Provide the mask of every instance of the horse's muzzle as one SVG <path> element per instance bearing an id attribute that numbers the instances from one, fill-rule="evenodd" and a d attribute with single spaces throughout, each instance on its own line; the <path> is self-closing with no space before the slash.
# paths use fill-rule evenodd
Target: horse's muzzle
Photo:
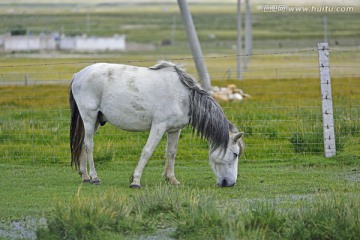
<path id="1" fill-rule="evenodd" d="M 235 185 L 235 181 L 234 183 L 229 182 L 227 179 L 223 179 L 220 184 L 219 182 L 218 185 L 218 186 L 223 187 L 233 187 Z"/>

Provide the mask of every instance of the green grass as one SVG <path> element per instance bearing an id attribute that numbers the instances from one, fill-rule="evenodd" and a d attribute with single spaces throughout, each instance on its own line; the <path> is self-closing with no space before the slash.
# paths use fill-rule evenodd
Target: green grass
<path id="1" fill-rule="evenodd" d="M 300 219 L 296 214 L 307 215 L 305 220 L 313 224 L 312 219 L 324 216 L 323 223 L 333 226 L 333 218 L 342 213 L 333 211 L 334 204 L 339 208 L 348 208 L 344 214 L 349 215 L 340 221 L 354 221 L 351 228 L 345 228 L 341 231 L 354 232 L 358 226 L 356 216 L 359 210 L 357 197 L 360 192 L 359 184 L 359 169 L 360 157 L 338 156 L 330 160 L 319 156 L 308 156 L 279 161 L 239 161 L 239 178 L 235 187 L 223 189 L 215 187 L 215 179 L 206 160 L 190 161 L 178 160 L 176 168 L 177 177 L 183 185 L 179 187 L 167 186 L 161 176 L 163 165 L 163 161 L 150 161 L 144 172 L 143 179 L 143 190 L 137 191 L 128 188 L 128 179 L 134 168 L 135 162 L 116 160 L 103 164 L 97 163 L 97 171 L 103 182 L 101 186 L 83 185 L 75 170 L 71 170 L 69 164 L 51 164 L 37 163 L 17 165 L 13 163 L 2 163 L 1 186 L 2 197 L 0 201 L 0 219 L 5 222 L 22 219 L 29 216 L 36 219 L 46 217 L 49 229 L 39 233 L 45 239 L 51 235 L 60 238 L 67 234 L 68 238 L 81 234 L 85 236 L 94 236 L 100 239 L 104 236 L 124 237 L 149 236 L 161 234 L 161 230 L 177 229 L 169 232 L 181 239 L 209 237 L 216 239 L 220 236 L 247 236 L 250 240 L 257 236 L 272 236 L 275 230 L 259 224 L 277 225 L 284 218 L 296 221 Z M 279 228 L 283 237 L 289 236 L 288 226 L 295 226 L 298 236 L 305 228 L 308 235 L 315 231 L 321 233 L 322 229 L 307 225 L 307 222 L 292 223 L 288 220 Z M 256 216 L 248 215 L 248 211 L 258 211 Z M 316 209 L 317 215 L 312 215 L 305 209 L 312 209 L 312 214 Z M 240 222 L 234 222 L 234 214 Z M 318 198 L 320 202 L 319 205 L 314 204 Z M 334 201 L 331 205 L 321 205 Z M 215 228 L 209 226 L 220 226 L 223 228 Z"/>
<path id="2" fill-rule="evenodd" d="M 97 6 L 67 5 L 56 4 L 40 5 L 14 4 L 10 6 L 5 6 L 4 10 L 0 12 L 1 26 L 0 33 L 3 34 L 20 25 L 33 34 L 38 34 L 44 32 L 60 32 L 69 35 L 78 35 L 83 34 L 101 36 L 111 36 L 115 34 L 126 34 L 129 42 L 153 44 L 160 48 L 160 53 L 165 54 L 170 52 L 179 54 L 183 53 L 190 54 L 187 44 L 186 36 L 177 4 L 168 4 L 133 6 Z M 258 10 L 256 4 L 253 9 L 253 36 L 255 49 L 281 49 L 313 47 L 318 42 L 323 41 L 323 19 L 324 13 L 264 13 Z M 205 53 L 233 53 L 233 47 L 236 43 L 236 4 L 201 4 L 191 5 L 194 22 L 198 31 L 198 35 Z M 328 34 L 331 44 L 335 45 L 335 40 L 339 46 L 356 46 L 357 34 L 360 30 L 356 20 L 359 16 L 358 7 L 354 12 L 346 13 L 326 13 L 328 21 Z M 162 40 L 171 38 L 173 21 L 176 21 L 176 31 L 174 35 L 175 45 L 168 47 L 160 47 Z M 209 38 L 209 35 L 214 35 L 215 39 Z M 16 10 L 13 13 L 7 9 Z M 87 19 L 91 20 L 87 26 Z M 139 53 L 144 54 L 140 49 Z"/>
<path id="3" fill-rule="evenodd" d="M 0 161 L 1 175 L 0 218 L 3 222 L 1 229 L 10 228 L 10 221 L 32 218 L 39 220 L 44 216 L 49 226 L 37 233 L 43 238 L 68 236 L 75 239 L 79 234 L 99 238 L 123 238 L 166 234 L 179 238 L 218 238 L 223 235 L 232 238 L 302 238 L 299 233 L 304 232 L 311 238 L 312 234 L 326 234 L 326 229 L 334 227 L 333 217 L 340 218 L 332 210 L 334 204 L 342 203 L 343 199 L 351 198 L 351 204 L 340 209 L 351 227 L 348 232 L 338 232 L 350 237 L 358 226 L 354 215 L 349 215 L 358 202 L 353 196 L 360 194 L 358 166 L 360 162 L 358 144 L 359 137 L 358 118 L 358 96 L 353 87 L 360 79 L 352 78 L 333 79 L 335 87 L 334 100 L 336 130 L 341 146 L 336 157 L 327 160 L 323 156 L 321 145 L 321 123 L 319 95 L 316 79 L 303 78 L 301 86 L 296 79 L 265 79 L 237 81 L 213 81 L 214 85 L 236 84 L 251 94 L 252 98 L 240 103 L 221 102 L 223 109 L 230 120 L 245 132 L 246 151 L 239 163 L 239 173 L 237 185 L 233 188 L 223 189 L 215 187 L 215 178 L 207 162 L 208 147 L 206 143 L 193 136 L 189 127 L 182 132 L 178 149 L 176 168 L 177 179 L 183 184 L 180 188 L 165 185 L 161 175 L 164 164 L 165 138 L 159 145 L 144 172 L 142 180 L 143 190 L 135 191 L 128 188 L 129 179 L 147 137 L 147 133 L 130 133 L 118 130 L 108 125 L 102 127 L 95 137 L 95 159 L 98 173 L 102 181 L 102 186 L 81 185 L 81 179 L 69 165 L 70 158 L 68 141 L 69 113 L 67 100 L 68 86 L 56 86 L 1 87 L 0 149 L 3 154 Z M 313 216 L 306 215 L 308 208 L 317 208 L 319 213 Z M 314 219 L 324 217 L 322 226 L 312 226 Z M 294 135 L 301 137 L 302 141 L 294 141 Z M 115 199 L 120 199 L 127 204 L 123 205 Z M 320 239 L 324 235 L 313 235 Z"/>
<path id="4" fill-rule="evenodd" d="M 75 170 L 70 168 L 68 85 L 41 85 L 41 81 L 54 80 L 69 81 L 74 73 L 90 63 L 102 61 L 147 66 L 154 64 L 156 59 L 163 58 L 187 63 L 187 71 L 196 76 L 177 6 L 171 5 L 165 14 L 158 5 L 144 8 L 124 7 L 100 7 L 95 10 L 80 8 L 78 13 L 71 12 L 67 4 L 60 5 L 49 15 L 49 6 L 45 4 L 16 15 L 0 10 L 1 32 L 6 32 L 15 24 L 23 25 L 35 34 L 42 31 L 59 31 L 62 27 L 66 35 L 84 31 L 86 15 L 90 11 L 91 25 L 89 35 L 111 35 L 115 32 L 126 33 L 128 41 L 156 44 L 156 50 L 145 53 L 141 50 L 130 53 L 101 53 L 81 56 L 65 53 L 58 59 L 47 53 L 29 56 L 1 53 L 0 62 L 0 82 L 24 81 L 26 73 L 30 81 L 38 81 L 36 85 L 24 86 L 0 86 L 0 240 L 2 230 L 11 231 L 14 222 L 26 225 L 34 219 L 39 239 L 69 238 L 122 239 L 158 236 L 188 239 L 356 239 L 359 234 L 359 138 L 359 80 L 356 63 L 360 59 L 356 51 L 346 52 L 331 50 L 330 54 L 335 124 L 338 152 L 335 158 L 323 158 L 320 93 L 317 60 L 316 43 L 322 40 L 322 20 L 323 14 L 281 14 L 281 22 L 278 14 L 254 13 L 254 53 L 251 57 L 249 71 L 244 71 L 244 81 L 234 80 L 236 60 L 233 46 L 235 42 L 235 8 L 231 5 L 191 6 L 213 85 L 224 86 L 234 83 L 253 97 L 240 103 L 220 102 L 227 117 L 245 133 L 246 150 L 239 163 L 238 183 L 232 188 L 219 188 L 215 186 L 215 178 L 208 164 L 208 144 L 194 136 L 190 128 L 184 128 L 180 139 L 175 170 L 181 187 L 168 186 L 161 176 L 164 165 L 165 137 L 160 143 L 146 167 L 142 179 L 143 190 L 137 191 L 128 188 L 130 176 L 147 138 L 147 133 L 131 133 L 117 130 L 107 124 L 96 134 L 94 155 L 98 174 L 102 181 L 101 186 L 83 185 Z M 335 39 L 340 42 L 338 48 L 355 46 L 359 27 L 356 23 L 359 12 L 343 14 L 328 14 L 330 46 L 334 46 Z M 174 46 L 162 47 L 158 44 L 170 35 L 173 15 L 178 23 Z M 16 11 L 22 11 L 30 5 L 14 6 Z M 209 39 L 208 34 L 216 34 L 216 40 Z M 305 48 L 311 48 L 305 52 L 295 52 Z"/>
<path id="5" fill-rule="evenodd" d="M 312 154 L 323 155 L 320 95 L 316 79 L 302 79 L 300 86 L 297 79 L 285 79 L 234 81 L 213 81 L 214 85 L 226 85 L 230 83 L 234 83 L 251 94 L 252 98 L 239 103 L 221 103 L 229 119 L 241 130 L 245 132 L 247 149 L 242 159 L 251 160 L 295 158 L 298 154 Z M 69 157 L 68 144 L 69 111 L 68 106 L 68 86 L 42 86 L 22 87 L 0 87 L 1 92 L 0 105 L 3 113 L 0 124 L 0 142 L 4 160 L 14 161 L 18 164 L 31 162 L 42 163 L 66 163 Z M 357 107 L 359 99 L 352 88 L 360 80 L 357 78 L 333 79 L 337 86 L 334 95 L 336 142 L 339 152 L 347 153 L 351 155 L 360 153 L 356 147 L 356 142 L 359 137 L 358 117 L 360 113 Z M 95 155 L 101 164 L 109 164 L 112 160 L 120 158 L 129 161 L 136 161 L 138 155 L 147 140 L 147 133 L 132 133 L 116 130 L 113 126 L 106 125 L 95 135 Z M 183 130 L 180 142 L 178 158 L 188 160 L 207 159 L 207 144 L 193 136 L 190 127 Z M 165 142 L 164 138 L 152 159 L 162 160 Z"/>
<path id="6" fill-rule="evenodd" d="M 55 207 L 47 219 L 48 223 L 47 228 L 38 229 L 38 239 L 52 239 L 72 239 L 135 238 L 140 235 L 175 237 L 177 239 L 316 239 L 357 239 L 360 227 L 359 211 L 360 203 L 355 195 L 349 195 L 345 196 L 333 193 L 306 195 L 307 201 L 297 201 L 284 206 L 285 199 L 249 200 L 240 199 L 229 201 L 216 198 L 213 194 L 203 190 L 192 191 L 183 187 L 176 188 L 162 185 L 158 185 L 130 195 L 125 194 L 113 189 L 104 193 L 100 196 L 83 193 L 81 188 L 72 200 L 65 202 L 57 202 Z M 165 230 L 160 234 L 159 229 Z M 296 205 L 296 210 L 292 209 Z"/>

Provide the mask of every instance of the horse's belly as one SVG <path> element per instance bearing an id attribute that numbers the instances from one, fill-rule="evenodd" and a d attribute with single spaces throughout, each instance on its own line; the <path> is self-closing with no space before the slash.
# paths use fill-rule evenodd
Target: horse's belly
<path id="1" fill-rule="evenodd" d="M 122 117 L 117 119 L 113 119 L 109 120 L 109 123 L 121 129 L 129 131 L 143 131 L 150 130 L 151 126 L 151 121 L 150 121 L 142 116 L 135 116 L 138 118 L 124 118 Z"/>
<path id="2" fill-rule="evenodd" d="M 106 121 L 115 126 L 121 129 L 131 131 L 145 131 L 151 129 L 151 117 L 148 112 L 143 109 L 139 103 L 135 104 L 135 103 L 131 106 L 116 104 L 111 106 L 107 106 L 107 108 L 102 110 L 102 112 L 105 117 Z"/>
<path id="3" fill-rule="evenodd" d="M 137 73 L 123 73 L 117 81 L 105 80 L 102 94 L 100 110 L 104 115 L 108 122 L 122 129 L 132 131 L 142 131 L 149 130 L 155 124 L 160 123 L 166 126 L 167 129 L 178 129 L 188 125 L 188 113 L 189 109 L 188 102 L 189 94 L 187 89 L 177 78 L 176 73 L 171 72 L 166 75 L 160 75 L 152 70 L 144 69 L 138 69 Z"/>
<path id="4" fill-rule="evenodd" d="M 184 127 L 188 124 L 188 115 L 187 117 L 188 110 L 182 109 L 184 107 L 174 103 L 171 101 L 164 101 L 162 105 L 158 102 L 154 102 L 150 100 L 146 101 L 137 101 L 128 95 L 126 100 L 122 99 L 113 100 L 111 104 L 106 104 L 104 109 L 100 109 L 104 116 L 106 121 L 115 126 L 121 129 L 129 131 L 144 131 L 149 130 L 153 124 L 164 123 L 168 129 L 180 129 Z"/>

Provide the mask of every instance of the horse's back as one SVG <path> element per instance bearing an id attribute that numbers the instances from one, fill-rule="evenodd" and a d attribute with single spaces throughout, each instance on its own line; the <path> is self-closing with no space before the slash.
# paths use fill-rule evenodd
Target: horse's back
<path id="1" fill-rule="evenodd" d="M 189 93 L 187 88 L 182 84 L 173 68 L 168 68 L 153 70 L 148 68 L 117 64 L 96 63 L 85 68 L 76 74 L 72 86 L 74 96 L 77 102 L 79 101 L 82 106 L 87 108 L 91 111 L 101 111 L 107 121 L 122 129 L 138 131 L 150 129 L 151 125 L 158 122 L 163 122 L 167 121 L 169 125 L 169 130 L 172 126 L 175 128 L 182 127 L 188 123 L 187 117 L 188 111 L 188 99 Z"/>

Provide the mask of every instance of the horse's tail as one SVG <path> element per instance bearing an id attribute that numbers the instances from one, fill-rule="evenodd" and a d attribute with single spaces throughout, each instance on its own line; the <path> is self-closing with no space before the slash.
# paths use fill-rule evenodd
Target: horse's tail
<path id="1" fill-rule="evenodd" d="M 69 101 L 71 113 L 70 137 L 71 162 L 71 166 L 75 166 L 78 170 L 79 169 L 80 163 L 80 155 L 83 147 L 84 137 L 84 126 L 83 121 L 80 115 L 78 107 L 73 95 L 72 90 L 72 86 L 73 80 L 70 85 L 69 94 Z"/>

